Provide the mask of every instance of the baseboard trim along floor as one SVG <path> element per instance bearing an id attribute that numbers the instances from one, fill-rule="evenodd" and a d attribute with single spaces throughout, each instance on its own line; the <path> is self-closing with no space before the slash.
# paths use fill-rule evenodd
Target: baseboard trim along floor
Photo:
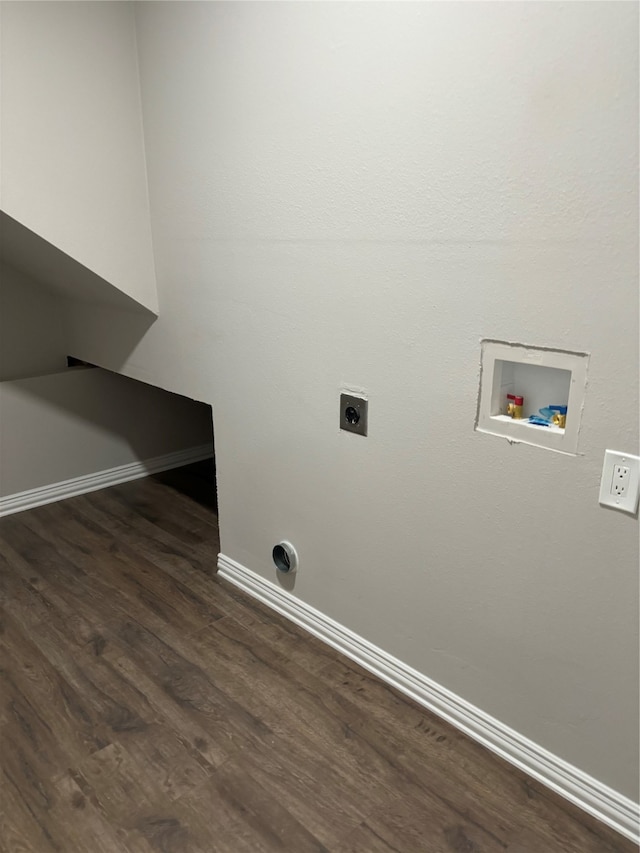
<path id="1" fill-rule="evenodd" d="M 101 489 L 214 457 L 212 444 L 205 444 L 140 461 L 133 462 L 90 474 L 13 494 L 0 499 L 0 517 Z"/>
<path id="2" fill-rule="evenodd" d="M 218 558 L 219 575 L 292 621 L 468 735 L 472 738 L 634 842 L 640 843 L 640 807 L 631 800 L 561 759 L 448 690 L 284 590 L 221 553 Z"/>

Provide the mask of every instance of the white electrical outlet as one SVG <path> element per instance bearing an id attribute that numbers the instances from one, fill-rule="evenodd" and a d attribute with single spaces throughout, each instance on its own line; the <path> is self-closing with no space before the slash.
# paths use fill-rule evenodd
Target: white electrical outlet
<path id="1" fill-rule="evenodd" d="M 605 450 L 605 455 L 600 487 L 599 503 L 628 513 L 635 514 L 637 510 L 640 490 L 640 457 L 609 450 Z"/>
<path id="2" fill-rule="evenodd" d="M 611 492 L 617 497 L 623 497 L 628 489 L 630 477 L 630 468 L 625 465 L 615 465 L 614 468 L 611 488 Z"/>

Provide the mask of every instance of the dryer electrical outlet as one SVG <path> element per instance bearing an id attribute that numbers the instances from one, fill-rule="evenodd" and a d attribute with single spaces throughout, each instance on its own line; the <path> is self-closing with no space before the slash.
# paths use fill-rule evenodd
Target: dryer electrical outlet
<path id="1" fill-rule="evenodd" d="M 367 436 L 368 422 L 368 402 L 365 398 L 350 394 L 345 393 L 341 393 L 340 398 L 340 429 L 352 432 L 363 436 Z"/>

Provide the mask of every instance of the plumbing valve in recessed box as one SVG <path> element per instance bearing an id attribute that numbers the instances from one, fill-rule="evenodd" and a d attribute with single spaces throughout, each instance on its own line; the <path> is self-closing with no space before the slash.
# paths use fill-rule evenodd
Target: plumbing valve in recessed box
<path id="1" fill-rule="evenodd" d="M 514 419 L 522 419 L 523 415 L 523 409 L 524 397 L 517 395 L 507 394 L 507 408 L 506 412 L 508 416 Z"/>
<path id="2" fill-rule="evenodd" d="M 550 405 L 539 410 L 539 414 L 530 416 L 528 422 L 536 425 L 545 426 L 549 426 L 553 425 L 565 430 L 566 425 L 567 405 Z"/>

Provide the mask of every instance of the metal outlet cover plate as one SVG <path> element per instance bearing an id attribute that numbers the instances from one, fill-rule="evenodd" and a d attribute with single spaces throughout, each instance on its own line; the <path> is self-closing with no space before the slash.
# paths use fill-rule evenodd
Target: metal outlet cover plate
<path id="1" fill-rule="evenodd" d="M 367 436 L 368 418 L 368 402 L 365 398 L 343 393 L 340 396 L 340 428 L 363 436 Z"/>

